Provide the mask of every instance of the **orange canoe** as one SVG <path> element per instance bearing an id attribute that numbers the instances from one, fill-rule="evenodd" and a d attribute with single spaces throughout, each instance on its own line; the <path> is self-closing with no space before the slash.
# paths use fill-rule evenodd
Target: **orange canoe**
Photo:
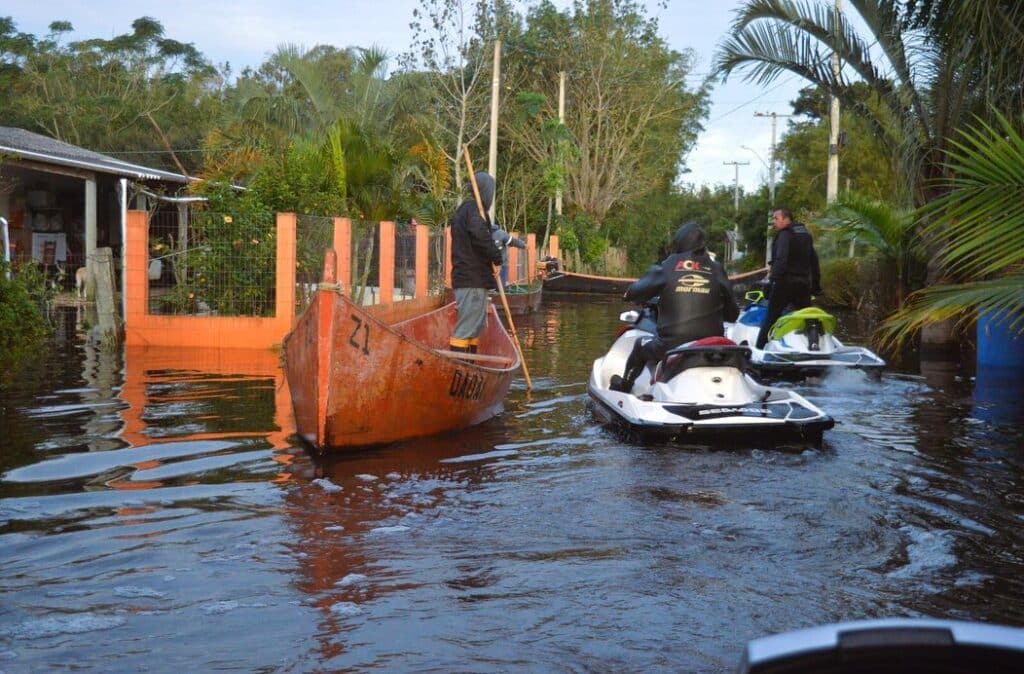
<path id="1" fill-rule="evenodd" d="M 306 442 L 323 451 L 391 443 L 477 424 L 497 415 L 520 363 L 514 344 L 500 321 L 493 304 L 489 306 L 485 330 L 481 336 L 478 355 L 448 351 L 449 338 L 456 319 L 455 304 L 442 305 L 440 296 L 369 307 L 358 306 L 342 293 L 322 287 L 284 342 L 285 368 L 293 402 L 297 431 Z"/>

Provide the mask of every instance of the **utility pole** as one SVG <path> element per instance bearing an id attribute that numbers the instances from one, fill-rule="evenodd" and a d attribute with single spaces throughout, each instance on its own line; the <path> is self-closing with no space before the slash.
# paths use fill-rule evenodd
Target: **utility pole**
<path id="1" fill-rule="evenodd" d="M 772 122 L 771 129 L 771 140 L 769 166 L 769 185 L 770 209 L 768 214 L 769 228 L 773 210 L 776 206 L 775 201 L 775 191 L 776 183 L 775 179 L 776 155 L 776 139 L 777 119 L 780 117 L 790 117 L 793 115 L 779 114 L 775 112 L 768 113 L 754 112 L 755 117 L 771 117 Z M 766 235 L 765 266 L 769 264 L 771 245 L 771 240 L 770 235 Z"/>
<path id="2" fill-rule="evenodd" d="M 837 94 L 841 71 L 840 61 L 837 49 L 839 45 L 835 43 L 831 60 L 832 72 L 834 80 L 830 109 L 830 133 L 827 180 L 827 192 L 826 201 L 828 205 L 835 201 L 838 190 L 838 171 L 839 165 L 838 146 L 840 118 L 840 102 Z M 842 7 L 842 0 L 835 0 L 833 16 L 833 27 L 836 43 L 838 43 L 839 30 Z"/>
<path id="3" fill-rule="evenodd" d="M 559 92 L 558 109 L 559 123 L 564 125 L 565 111 L 565 71 L 559 72 Z M 555 197 L 555 211 L 558 216 L 562 216 L 563 201 L 563 197 L 561 188 L 559 188 Z"/>
<path id="4" fill-rule="evenodd" d="M 500 91 L 501 40 L 495 40 L 493 62 L 490 131 L 489 157 L 488 170 L 493 179 L 497 182 L 497 153 L 498 115 Z M 496 203 L 496 197 L 492 201 L 489 212 L 490 220 L 494 222 Z"/>
<path id="5" fill-rule="evenodd" d="M 740 165 L 749 165 L 749 161 L 740 162 L 738 161 L 733 161 L 729 162 L 723 162 L 724 165 L 734 165 L 734 234 L 733 238 L 734 242 L 734 249 L 731 257 L 735 258 L 735 256 L 738 251 L 740 239 L 738 228 L 739 195 L 738 188 L 738 170 Z"/>

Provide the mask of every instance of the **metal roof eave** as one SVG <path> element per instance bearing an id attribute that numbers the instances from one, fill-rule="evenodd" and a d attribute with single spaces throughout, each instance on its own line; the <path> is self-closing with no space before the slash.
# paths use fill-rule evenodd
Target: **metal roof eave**
<path id="1" fill-rule="evenodd" d="M 0 153 L 8 153 L 26 158 L 74 168 L 84 169 L 109 174 L 132 177 L 139 180 L 148 180 L 174 182 L 181 184 L 188 184 L 194 182 L 199 182 L 200 179 L 173 173 L 160 171 L 112 159 L 107 163 L 94 162 L 85 160 L 73 159 L 4 145 L 0 145 Z"/>

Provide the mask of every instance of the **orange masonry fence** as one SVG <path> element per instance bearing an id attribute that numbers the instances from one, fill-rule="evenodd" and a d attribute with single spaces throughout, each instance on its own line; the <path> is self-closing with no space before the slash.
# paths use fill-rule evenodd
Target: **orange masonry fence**
<path id="1" fill-rule="evenodd" d="M 161 315 L 149 313 L 149 280 L 148 276 L 149 220 L 146 211 L 129 211 L 127 217 L 125 300 L 125 340 L 128 347 L 171 347 L 264 349 L 279 348 L 284 337 L 291 330 L 296 318 L 296 214 L 281 213 L 276 216 L 276 256 L 275 313 L 273 317 Z M 379 224 L 378 272 L 381 302 L 387 304 L 394 302 L 395 238 L 395 222 L 385 221 Z M 333 246 L 337 256 L 337 278 L 341 281 L 343 292 L 351 293 L 351 255 L 352 221 L 347 218 L 333 218 Z M 429 291 L 429 227 L 418 224 L 415 233 L 415 297 L 425 297 Z M 518 248 L 509 250 L 509 282 L 530 282 L 534 277 L 536 266 L 536 236 L 530 233 L 527 237 L 527 279 L 518 279 Z M 444 278 L 447 285 L 451 285 L 451 231 L 445 230 Z M 551 236 L 548 254 L 558 257 L 557 236 Z"/>

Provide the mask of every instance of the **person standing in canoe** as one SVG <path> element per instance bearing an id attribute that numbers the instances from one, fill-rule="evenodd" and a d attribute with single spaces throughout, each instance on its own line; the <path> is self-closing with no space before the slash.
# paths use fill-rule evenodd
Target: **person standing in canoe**
<path id="1" fill-rule="evenodd" d="M 489 220 L 481 216 L 475 199 L 472 195 L 456 209 L 451 226 L 452 250 L 452 282 L 457 310 L 457 319 L 450 341 L 450 350 L 476 353 L 479 343 L 479 337 L 485 325 L 489 290 L 496 288 L 494 280 L 494 269 L 503 263 L 502 251 L 493 237 Z M 494 200 L 496 188 L 494 178 L 485 172 L 476 172 L 475 177 L 484 212 L 488 211 Z"/>

